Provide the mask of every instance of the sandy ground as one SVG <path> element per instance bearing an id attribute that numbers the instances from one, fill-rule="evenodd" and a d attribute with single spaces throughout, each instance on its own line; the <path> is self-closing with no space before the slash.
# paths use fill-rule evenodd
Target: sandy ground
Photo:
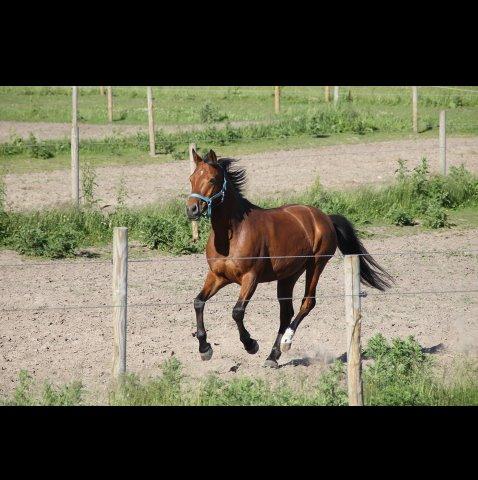
<path id="1" fill-rule="evenodd" d="M 160 363 L 174 355 L 183 362 L 186 374 L 195 378 L 214 372 L 226 379 L 241 374 L 260 376 L 273 380 L 285 377 L 296 379 L 303 375 L 313 383 L 326 363 L 345 352 L 345 327 L 343 294 L 343 266 L 339 257 L 330 261 L 319 283 L 317 306 L 299 327 L 290 351 L 279 360 L 283 368 L 275 370 L 265 369 L 262 365 L 270 350 L 278 327 L 279 307 L 275 297 L 275 283 L 260 285 L 246 313 L 246 326 L 260 345 L 260 351 L 252 357 L 243 350 L 231 313 L 238 293 L 238 286 L 228 286 L 206 305 L 205 323 L 214 352 L 211 362 L 201 362 L 197 349 L 197 341 L 193 336 L 195 321 L 192 300 L 201 287 L 207 266 L 202 254 L 188 257 L 165 258 L 158 256 L 149 261 L 129 263 L 129 302 L 146 306 L 130 306 L 128 316 L 128 369 L 141 375 L 158 374 Z M 13 390 L 20 369 L 28 369 L 37 380 L 50 379 L 58 383 L 80 378 L 96 394 L 91 401 L 104 402 L 106 388 L 110 379 L 112 351 L 111 296 L 111 264 L 82 260 L 77 262 L 57 261 L 52 265 L 34 266 L 14 252 L 0 252 L 0 264 L 23 263 L 21 267 L 0 267 L 0 309 L 9 309 L 48 306 L 92 306 L 101 308 L 34 311 L 1 312 L 0 329 L 0 391 L 4 394 Z M 399 292 L 463 290 L 478 289 L 478 256 L 410 255 L 390 255 L 395 252 L 478 249 L 478 229 L 461 231 L 444 231 L 407 236 L 364 240 L 370 252 L 387 252 L 387 256 L 376 256 L 397 280 L 388 296 L 363 288 L 371 294 L 363 299 L 363 341 L 379 331 L 388 337 L 413 335 L 425 346 L 432 347 L 442 343 L 445 349 L 438 355 L 454 357 L 458 354 L 478 355 L 478 295 L 474 293 L 398 295 Z M 303 290 L 303 279 L 296 285 L 294 307 L 297 312 Z"/>
<path id="2" fill-rule="evenodd" d="M 406 159 L 410 168 L 419 164 L 421 157 L 426 156 L 433 171 L 438 171 L 438 147 L 436 139 L 425 139 L 418 141 L 412 140 L 390 141 L 376 143 L 328 146 L 319 148 L 272 152 L 242 156 L 241 163 L 247 170 L 249 182 L 246 193 L 253 199 L 269 196 L 276 196 L 303 191 L 314 182 L 318 174 L 325 187 L 347 188 L 363 184 L 376 184 L 390 181 L 397 167 L 397 159 Z M 96 198 L 101 199 L 100 205 L 115 205 L 120 180 L 124 177 L 128 194 L 127 203 L 132 206 L 155 202 L 163 202 L 168 199 L 186 195 L 189 191 L 189 161 L 178 161 L 169 163 L 132 166 L 116 166 L 97 168 L 97 187 L 95 193 Z M 70 185 L 69 170 L 40 173 L 6 175 L 7 208 L 15 210 L 36 209 L 57 206 L 67 203 L 70 197 Z M 478 137 L 470 138 L 447 138 L 448 162 L 449 166 L 463 164 L 470 170 L 478 172 Z"/>
<path id="3" fill-rule="evenodd" d="M 70 138 L 71 132 L 71 123 L 29 122 L 0 121 L 0 142 L 7 142 L 14 135 L 27 139 L 31 133 L 39 140 L 46 140 Z M 99 139 L 112 136 L 129 136 L 134 135 L 139 132 L 148 132 L 148 125 L 85 124 L 81 123 L 80 128 L 81 139 Z M 156 125 L 156 130 L 160 129 L 169 133 L 181 131 L 192 131 L 204 129 L 209 125 L 199 124 L 186 124 L 181 126 L 171 125 Z M 243 126 L 249 124 L 262 123 L 251 121 L 234 121 L 229 123 L 233 126 Z M 224 128 L 226 124 L 222 123 L 220 124 L 215 124 L 215 128 Z"/>

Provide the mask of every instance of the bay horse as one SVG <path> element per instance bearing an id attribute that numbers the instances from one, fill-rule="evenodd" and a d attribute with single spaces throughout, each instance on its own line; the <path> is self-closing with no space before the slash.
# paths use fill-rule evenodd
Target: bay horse
<path id="1" fill-rule="evenodd" d="M 343 254 L 360 254 L 361 282 L 380 290 L 390 287 L 391 277 L 367 252 L 358 237 L 351 222 L 341 215 L 327 215 L 316 207 L 294 204 L 268 209 L 264 209 L 249 202 L 243 195 L 246 178 L 245 170 L 236 166 L 236 160 L 229 158 L 218 158 L 212 149 L 202 159 L 194 149 L 192 153 L 196 168 L 190 177 L 191 193 L 187 201 L 186 210 L 189 220 L 198 220 L 204 214 L 210 217 L 212 229 L 206 247 L 206 254 L 209 270 L 202 289 L 194 301 L 197 325 L 196 335 L 202 360 L 210 360 L 214 351 L 208 342 L 203 317 L 205 303 L 225 286 L 234 283 L 240 285 L 240 294 L 231 314 L 238 327 L 240 340 L 249 354 L 256 354 L 259 348 L 258 342 L 251 337 L 243 322 L 246 308 L 259 283 L 277 281 L 277 294 L 280 305 L 280 324 L 277 336 L 264 366 L 277 367 L 280 354 L 290 349 L 293 337 L 300 323 L 316 304 L 315 296 L 318 280 L 327 263 L 338 247 Z M 304 296 L 299 311 L 293 320 L 294 312 L 292 298 L 294 286 L 304 271 L 306 272 Z"/>

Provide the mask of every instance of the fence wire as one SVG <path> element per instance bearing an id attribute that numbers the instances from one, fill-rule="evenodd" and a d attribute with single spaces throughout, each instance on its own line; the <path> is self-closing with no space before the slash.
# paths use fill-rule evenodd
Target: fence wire
<path id="1" fill-rule="evenodd" d="M 397 296 L 420 295 L 442 295 L 470 293 L 478 293 L 478 289 L 470 289 L 468 290 L 444 290 L 387 292 L 377 293 L 361 292 L 358 294 L 324 294 L 312 296 L 282 297 L 267 297 L 251 298 L 248 303 L 279 301 L 288 301 L 312 299 L 319 300 L 323 298 L 363 297 L 374 296 L 378 297 L 383 296 Z M 55 310 L 86 310 L 93 309 L 130 308 L 152 307 L 156 308 L 161 307 L 192 305 L 194 300 L 189 301 L 180 302 L 174 301 L 175 302 L 144 303 L 129 303 L 121 305 L 85 305 L 49 306 L 28 307 L 16 308 L 1 308 L 0 312 L 46 311 Z M 234 299 L 216 299 L 207 301 L 208 305 L 230 303 Z"/>
<path id="2" fill-rule="evenodd" d="M 347 256 L 340 253 L 311 255 L 289 256 L 285 255 L 271 256 L 256 256 L 234 257 L 204 257 L 199 252 L 196 257 L 192 255 L 177 257 L 164 256 L 152 258 L 129 258 L 127 263 L 143 263 L 184 262 L 190 262 L 192 259 L 197 260 L 235 260 L 284 259 L 301 258 L 305 259 L 310 258 L 337 258 L 341 259 Z M 371 252 L 360 254 L 352 254 L 359 256 L 387 256 L 430 255 L 459 256 L 478 255 L 478 250 L 472 249 L 461 251 L 446 250 L 414 251 L 388 252 Z M 12 268 L 52 266 L 61 266 L 66 264 L 83 266 L 95 264 L 107 264 L 112 265 L 113 261 L 109 260 L 60 260 L 49 262 L 43 262 L 31 263 L 27 262 L 21 263 L 0 263 L 0 268 Z"/>

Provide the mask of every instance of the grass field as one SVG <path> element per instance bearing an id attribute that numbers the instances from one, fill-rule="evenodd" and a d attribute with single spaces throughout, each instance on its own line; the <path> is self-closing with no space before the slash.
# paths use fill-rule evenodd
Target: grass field
<path id="1" fill-rule="evenodd" d="M 274 118 L 273 87 L 219 87 L 154 87 L 155 105 L 155 119 L 158 124 L 188 124 L 212 121 L 269 120 Z M 0 87 L 0 120 L 60 122 L 69 122 L 71 118 L 71 87 Z M 371 113 L 378 113 L 385 108 L 396 117 L 410 118 L 411 87 L 340 87 L 341 100 L 369 109 Z M 419 102 L 420 114 L 426 117 L 431 114 L 437 116 L 438 109 L 447 108 L 452 112 L 471 107 L 478 108 L 478 87 L 455 87 L 473 91 L 477 93 L 426 87 L 419 87 Z M 114 123 L 147 124 L 146 87 L 113 87 Z M 324 87 L 291 87 L 282 87 L 281 102 L 281 114 L 303 114 L 325 105 Z M 87 123 L 107 123 L 106 97 L 99 94 L 99 87 L 80 87 L 79 107 L 80 121 Z"/>
<path id="2" fill-rule="evenodd" d="M 202 131 L 169 133 L 158 130 L 156 134 L 156 148 L 157 154 L 154 158 L 149 156 L 149 142 L 146 133 L 141 133 L 127 137 L 114 136 L 98 140 L 87 139 L 80 142 L 80 159 L 95 165 L 124 165 L 158 163 L 187 158 L 188 143 L 195 142 L 200 152 L 212 148 L 221 156 L 237 156 L 268 151 L 307 148 L 341 144 L 376 142 L 388 140 L 433 138 L 438 135 L 438 116 L 422 117 L 423 128 L 419 134 L 411 134 L 409 117 L 397 116 L 385 109 L 375 113 L 352 104 L 345 104 L 338 108 L 322 105 L 309 112 L 295 115 L 283 115 L 273 123 L 263 125 L 231 126 L 227 123 L 222 129 L 212 124 Z M 21 173 L 56 170 L 70 168 L 70 145 L 68 139 L 40 141 L 31 137 L 26 139 L 14 138 L 0 145 L 0 169 L 5 173 Z M 447 132 L 449 136 L 472 136 L 478 134 L 478 107 L 462 109 L 455 116 L 448 115 Z"/>

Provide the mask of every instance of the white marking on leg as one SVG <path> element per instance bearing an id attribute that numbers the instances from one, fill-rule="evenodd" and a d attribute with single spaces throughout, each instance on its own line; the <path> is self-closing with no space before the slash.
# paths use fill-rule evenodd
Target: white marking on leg
<path id="1" fill-rule="evenodd" d="M 281 351 L 284 352 L 288 351 L 290 349 L 292 341 L 294 335 L 294 331 L 290 328 L 287 328 L 287 329 L 283 336 L 281 340 Z"/>

